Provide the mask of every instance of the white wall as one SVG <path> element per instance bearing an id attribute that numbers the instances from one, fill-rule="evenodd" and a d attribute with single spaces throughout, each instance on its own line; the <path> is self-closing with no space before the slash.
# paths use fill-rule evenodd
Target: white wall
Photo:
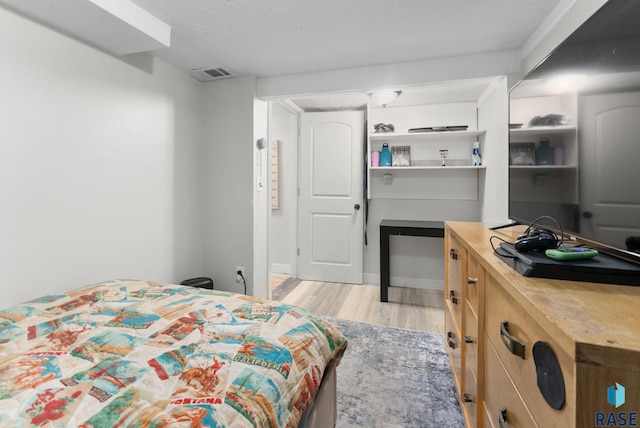
<path id="1" fill-rule="evenodd" d="M 296 233 L 297 193 L 298 133 L 297 135 L 298 123 L 297 114 L 281 103 L 273 102 L 271 106 L 269 118 L 269 132 L 270 140 L 279 140 L 279 209 L 271 210 L 269 228 L 269 248 L 270 268 L 272 272 L 296 275 L 296 259 L 297 237 Z"/>
<path id="2" fill-rule="evenodd" d="M 270 199 L 269 148 L 259 149 L 257 145 L 257 141 L 268 136 L 268 103 L 255 98 L 253 91 L 253 122 L 252 126 L 253 132 L 253 175 L 254 179 L 253 190 L 253 244 L 252 248 L 253 256 L 253 271 L 251 277 L 251 295 L 261 298 L 269 298 L 270 281 L 268 261 L 269 241 L 269 232 L 268 228 L 270 213 Z M 255 79 L 251 79 L 252 87 L 255 92 Z"/>
<path id="3" fill-rule="evenodd" d="M 133 278 L 172 282 L 202 274 L 201 204 L 202 182 L 201 145 L 202 125 L 200 84 L 175 68 L 145 55 L 116 58 L 53 31 L 0 8 L 2 66 L 0 70 L 0 184 L 0 287 L 2 307 L 44 294 L 57 292 L 94 282 L 118 278 Z"/>
<path id="4" fill-rule="evenodd" d="M 481 221 L 490 227 L 509 223 L 508 218 L 508 193 L 509 189 L 508 178 L 508 142 L 509 104 L 506 77 L 501 77 L 485 92 L 478 102 L 478 127 L 487 131 L 483 147 L 483 164 L 488 167 L 483 171 L 484 177 L 480 180 L 481 186 L 480 190 L 481 198 Z"/>
<path id="5" fill-rule="evenodd" d="M 215 288 L 235 292 L 244 292 L 242 283 L 236 283 L 235 266 L 244 266 L 247 280 L 247 293 L 252 295 L 254 274 L 253 270 L 254 258 L 253 242 L 254 228 L 254 168 L 253 161 L 256 148 L 254 136 L 254 98 L 255 78 L 235 78 L 205 83 L 204 88 L 205 103 L 204 114 L 204 146 L 205 180 L 203 197 L 205 225 L 204 230 L 205 247 L 204 255 L 205 273 L 214 279 Z"/>

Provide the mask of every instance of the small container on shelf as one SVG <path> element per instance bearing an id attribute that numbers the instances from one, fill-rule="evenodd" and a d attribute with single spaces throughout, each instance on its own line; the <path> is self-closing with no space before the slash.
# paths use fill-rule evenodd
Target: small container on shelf
<path id="1" fill-rule="evenodd" d="M 378 151 L 375 151 L 371 152 L 371 166 L 374 167 L 378 167 L 380 164 L 380 152 Z"/>
<path id="2" fill-rule="evenodd" d="M 564 165 L 565 152 L 563 147 L 555 147 L 553 152 L 554 158 L 554 165 Z"/>

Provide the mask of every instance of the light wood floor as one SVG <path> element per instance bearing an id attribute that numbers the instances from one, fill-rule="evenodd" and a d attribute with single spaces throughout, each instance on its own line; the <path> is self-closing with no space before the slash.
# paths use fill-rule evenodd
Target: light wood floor
<path id="1" fill-rule="evenodd" d="M 444 330 L 444 300 L 442 291 L 437 291 L 398 287 L 390 287 L 389 292 L 389 302 L 380 302 L 380 287 L 376 285 L 365 285 L 307 281 L 303 281 L 280 301 L 284 303 L 295 305 L 313 313 L 360 322 L 417 330 L 423 330 L 443 334 Z"/>

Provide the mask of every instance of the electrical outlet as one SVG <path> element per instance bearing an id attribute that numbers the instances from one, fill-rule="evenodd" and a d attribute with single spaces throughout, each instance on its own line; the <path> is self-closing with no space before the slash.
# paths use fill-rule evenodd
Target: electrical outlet
<path id="1" fill-rule="evenodd" d="M 241 283 L 245 277 L 245 268 L 240 266 L 236 266 L 236 271 L 235 269 L 236 277 L 236 281 L 237 283 Z M 241 274 L 237 273 L 240 272 Z"/>

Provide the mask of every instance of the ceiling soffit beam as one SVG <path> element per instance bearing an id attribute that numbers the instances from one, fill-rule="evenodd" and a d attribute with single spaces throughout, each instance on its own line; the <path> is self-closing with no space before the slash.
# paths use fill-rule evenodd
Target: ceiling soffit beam
<path id="1" fill-rule="evenodd" d="M 432 58 L 427 60 L 325 71 L 313 73 L 306 73 L 278 76 L 261 77 L 257 79 L 256 95 L 261 99 L 268 100 L 333 93 L 368 91 L 387 88 L 401 89 L 408 86 L 500 76 L 520 72 L 520 56 L 518 50 L 489 52 L 453 57 Z"/>
<path id="2" fill-rule="evenodd" d="M 171 27 L 132 2 L 128 0 L 59 0 L 53 1 L 31 0 L 0 0 L 0 2 L 25 15 L 83 41 L 116 55 L 123 55 L 161 49 L 170 47 Z"/>

